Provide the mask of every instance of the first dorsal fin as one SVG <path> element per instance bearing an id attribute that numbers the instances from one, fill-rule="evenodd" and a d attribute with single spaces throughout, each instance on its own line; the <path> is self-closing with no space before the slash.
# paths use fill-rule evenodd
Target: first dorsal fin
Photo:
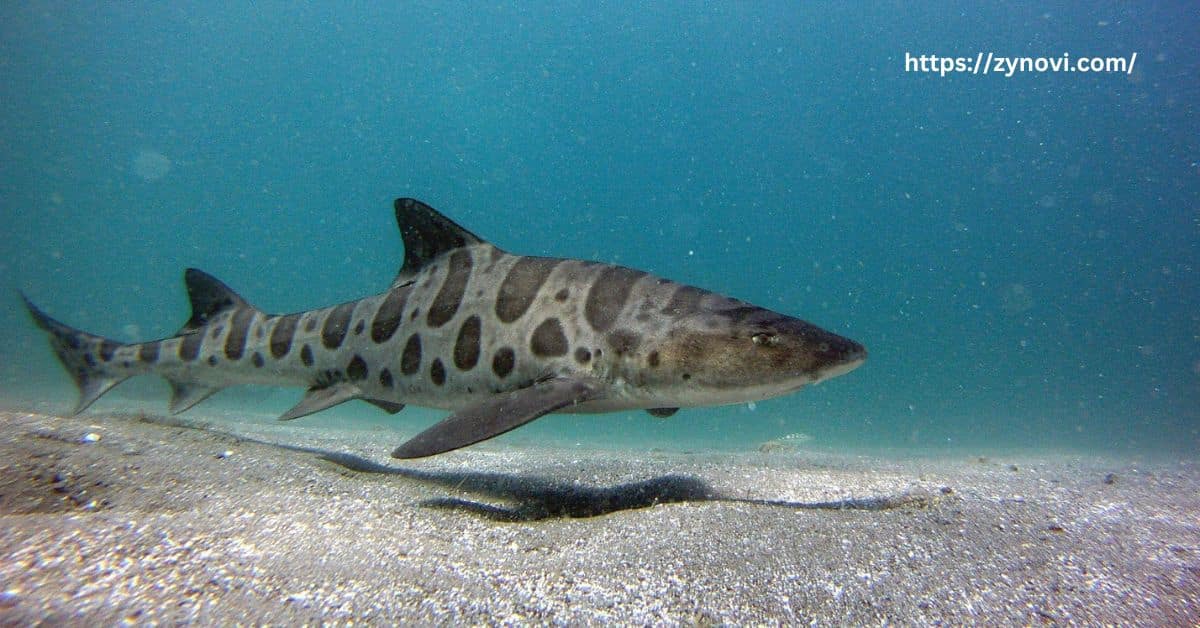
<path id="1" fill-rule="evenodd" d="M 179 334 L 190 333 L 202 327 L 213 317 L 227 310 L 252 307 L 241 297 L 221 281 L 199 269 L 189 268 L 185 272 L 185 284 L 192 308 L 192 316 L 184 326 L 179 330 Z"/>
<path id="2" fill-rule="evenodd" d="M 400 230 L 405 252 L 404 262 L 393 285 L 400 285 L 412 279 L 429 261 L 455 249 L 483 243 L 482 239 L 463 228 L 426 204 L 418 200 L 410 198 L 397 198 L 394 203 L 396 219 Z"/>

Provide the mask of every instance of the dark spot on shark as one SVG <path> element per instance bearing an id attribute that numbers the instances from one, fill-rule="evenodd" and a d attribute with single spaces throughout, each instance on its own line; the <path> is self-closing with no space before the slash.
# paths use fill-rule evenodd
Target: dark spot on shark
<path id="1" fill-rule="evenodd" d="M 558 318 L 548 318 L 537 326 L 531 336 L 530 343 L 530 349 L 533 354 L 540 357 L 555 357 L 565 355 L 568 351 L 568 341 Z"/>
<path id="2" fill-rule="evenodd" d="M 699 304 L 706 291 L 691 286 L 681 285 L 675 292 L 668 303 L 661 311 L 663 314 L 677 318 L 686 316 L 699 311 Z"/>
<path id="3" fill-rule="evenodd" d="M 220 337 L 224 330 L 224 325 L 215 325 L 211 331 L 211 338 L 215 340 Z"/>
<path id="4" fill-rule="evenodd" d="M 379 378 L 380 385 L 389 389 L 393 388 L 394 384 L 393 377 L 389 369 L 384 368 L 380 371 Z"/>
<path id="5" fill-rule="evenodd" d="M 686 381 L 691 379 L 691 374 L 689 373 L 683 373 L 682 375 L 682 379 Z"/>
<path id="6" fill-rule="evenodd" d="M 304 327 L 306 333 L 311 333 L 315 331 L 317 324 L 317 318 L 314 314 L 309 314 Z"/>
<path id="7" fill-rule="evenodd" d="M 569 295 L 569 289 L 563 288 L 556 292 L 554 297 L 555 301 L 560 302 L 564 302 L 568 299 Z"/>
<path id="8" fill-rule="evenodd" d="M 527 311 L 534 301 L 540 289 L 551 273 L 561 260 L 551 258 L 529 257 L 520 257 L 510 269 L 502 281 L 498 290 L 495 306 L 495 313 L 501 322 L 508 323 L 516 321 Z"/>
<path id="9" fill-rule="evenodd" d="M 410 316 L 410 320 L 415 320 L 420 317 L 421 309 L 420 307 L 415 307 Z"/>
<path id="10" fill-rule="evenodd" d="M 216 355 L 210 355 L 207 360 L 208 365 L 211 366 L 216 366 L 218 362 L 218 359 Z"/>
<path id="11" fill-rule="evenodd" d="M 256 325 L 254 331 L 255 339 L 258 340 L 262 339 L 264 335 L 264 326 L 261 322 L 260 324 Z"/>
<path id="12" fill-rule="evenodd" d="M 407 375 L 412 375 L 419 371 L 422 353 L 422 345 L 420 335 L 414 332 L 408 339 L 402 352 L 400 365 L 402 374 Z"/>
<path id="13" fill-rule="evenodd" d="M 160 341 L 153 341 L 140 344 L 138 350 L 138 357 L 142 362 L 150 364 L 157 362 L 160 350 Z"/>
<path id="14" fill-rule="evenodd" d="M 255 351 L 252 355 L 251 360 L 253 364 L 256 368 L 262 368 L 265 363 L 263 356 L 259 352 Z"/>
<path id="15" fill-rule="evenodd" d="M 453 351 L 453 360 L 456 367 L 461 370 L 466 371 L 471 370 L 477 364 L 481 349 L 481 320 L 479 316 L 473 315 L 462 321 Z"/>
<path id="16" fill-rule="evenodd" d="M 85 363 L 90 367 L 97 367 L 97 362 L 94 356 L 91 352 L 88 352 L 83 355 Z"/>
<path id="17" fill-rule="evenodd" d="M 230 325 L 230 331 L 225 344 L 225 354 L 231 360 L 239 360 L 243 356 L 250 325 L 254 318 L 254 310 L 247 308 L 240 308 L 232 314 Z"/>
<path id="18" fill-rule="evenodd" d="M 314 363 L 314 358 L 312 350 L 308 344 L 304 344 L 301 349 L 300 355 L 302 363 L 306 366 L 312 366 Z"/>
<path id="19" fill-rule="evenodd" d="M 451 254 L 447 275 L 432 303 L 426 316 L 427 323 L 430 327 L 437 328 L 449 322 L 454 316 L 460 306 L 471 271 L 472 265 L 470 250 L 458 250 Z"/>
<path id="20" fill-rule="evenodd" d="M 179 357 L 184 361 L 189 362 L 196 360 L 199 354 L 203 337 L 202 333 L 189 333 L 184 335 L 179 345 L 178 352 Z"/>
<path id="21" fill-rule="evenodd" d="M 282 358 L 289 353 L 300 316 L 299 314 L 291 314 L 279 318 L 270 336 L 269 343 L 270 354 L 277 359 Z"/>
<path id="22" fill-rule="evenodd" d="M 654 350 L 649 353 L 647 359 L 649 367 L 658 367 L 660 364 L 660 355 L 658 351 Z"/>
<path id="23" fill-rule="evenodd" d="M 366 379 L 368 375 L 368 367 L 365 361 L 361 356 L 356 354 L 350 361 L 347 366 L 346 373 L 350 381 L 361 381 Z"/>
<path id="24" fill-rule="evenodd" d="M 615 322 L 623 309 L 635 283 L 647 274 L 644 272 L 617 266 L 612 266 L 603 270 L 590 288 L 585 303 L 584 311 L 586 320 L 596 331 L 603 332 L 608 330 Z"/>
<path id="25" fill-rule="evenodd" d="M 502 347 L 494 354 L 492 362 L 492 370 L 498 377 L 503 378 L 507 376 L 513 371 L 515 364 L 515 351 L 510 347 Z"/>
<path id="26" fill-rule="evenodd" d="M 334 307 L 325 320 L 321 333 L 323 345 L 329 349 L 336 349 L 341 346 L 348 331 L 349 325 L 356 302 L 347 302 Z"/>
<path id="27" fill-rule="evenodd" d="M 608 343 L 613 349 L 617 356 L 623 356 L 635 352 L 641 341 L 641 336 L 627 329 L 618 329 L 607 336 Z"/>
<path id="28" fill-rule="evenodd" d="M 577 347 L 574 353 L 575 360 L 581 364 L 586 364 L 591 360 L 592 356 L 591 352 L 586 347 Z"/>
<path id="29" fill-rule="evenodd" d="M 365 321 L 360 319 L 356 324 L 353 331 L 354 335 L 357 336 L 361 335 L 365 327 Z"/>
<path id="30" fill-rule="evenodd" d="M 394 334 L 401 322 L 403 311 L 411 288 L 403 287 L 390 290 L 379 306 L 371 325 L 371 338 L 376 343 L 382 343 L 388 341 Z"/>
<path id="31" fill-rule="evenodd" d="M 438 386 L 442 386 L 446 380 L 446 372 L 440 358 L 435 358 L 431 364 L 430 371 L 430 378 L 433 383 Z"/>
<path id="32" fill-rule="evenodd" d="M 720 311 L 720 315 L 735 323 L 739 323 L 756 314 L 769 313 L 761 308 L 754 306 L 739 306 L 731 309 Z"/>
<path id="33" fill-rule="evenodd" d="M 121 346 L 117 343 L 106 339 L 100 343 L 99 350 L 100 359 L 106 362 L 111 361 L 116 351 Z"/>

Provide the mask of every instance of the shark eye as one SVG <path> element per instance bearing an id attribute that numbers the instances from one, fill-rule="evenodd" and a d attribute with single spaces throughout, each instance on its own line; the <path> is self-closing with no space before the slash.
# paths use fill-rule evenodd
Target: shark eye
<path id="1" fill-rule="evenodd" d="M 775 345 L 778 341 L 778 337 L 774 334 L 766 332 L 760 332 L 752 335 L 751 339 L 754 344 L 760 346 L 768 346 Z"/>

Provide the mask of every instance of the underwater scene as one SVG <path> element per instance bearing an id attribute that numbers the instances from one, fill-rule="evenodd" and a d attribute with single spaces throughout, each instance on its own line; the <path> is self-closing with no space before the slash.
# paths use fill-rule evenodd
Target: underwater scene
<path id="1" fill-rule="evenodd" d="M 1200 15 L 1191 3 L 688 3 L 26 3 L 0 5 L 0 508 L 0 624 L 118 623 L 827 624 L 1029 623 L 1183 625 L 1200 621 L 1200 47 Z"/>

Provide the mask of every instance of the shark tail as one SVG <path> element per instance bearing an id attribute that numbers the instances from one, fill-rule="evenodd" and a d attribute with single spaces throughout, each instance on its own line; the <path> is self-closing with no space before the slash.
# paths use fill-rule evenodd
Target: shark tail
<path id="1" fill-rule="evenodd" d="M 80 413 L 108 391 L 131 375 L 128 371 L 120 371 L 108 365 L 116 351 L 126 345 L 113 340 L 81 331 L 59 322 L 43 312 L 22 293 L 21 296 L 36 325 L 48 333 L 51 346 L 62 364 L 75 382 L 80 392 L 80 398 L 72 414 Z"/>

